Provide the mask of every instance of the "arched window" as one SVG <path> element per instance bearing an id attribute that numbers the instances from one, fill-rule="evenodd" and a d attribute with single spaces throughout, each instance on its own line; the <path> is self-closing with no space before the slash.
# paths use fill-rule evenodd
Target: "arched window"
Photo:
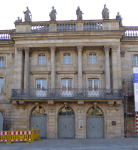
<path id="1" fill-rule="evenodd" d="M 39 54 L 38 57 L 38 65 L 45 65 L 45 54 Z"/>
<path id="2" fill-rule="evenodd" d="M 0 57 L 0 68 L 3 67 L 4 67 L 4 57 Z"/>
<path id="3" fill-rule="evenodd" d="M 33 115 L 47 115 L 47 114 L 43 107 L 40 106 L 36 106 L 33 110 L 31 114 L 31 115 L 35 116 Z"/>
<path id="4" fill-rule="evenodd" d="M 96 53 L 89 53 L 89 64 L 97 64 L 97 57 Z"/>
<path id="5" fill-rule="evenodd" d="M 71 58 L 70 53 L 64 53 L 63 56 L 63 64 L 71 64 Z"/>
<path id="6" fill-rule="evenodd" d="M 97 108 L 92 107 L 90 108 L 89 108 L 86 114 L 86 116 L 103 116 L 102 110 L 100 108 L 96 107 Z"/>
<path id="7" fill-rule="evenodd" d="M 134 66 L 138 66 L 138 55 L 134 55 L 133 58 L 133 64 Z"/>

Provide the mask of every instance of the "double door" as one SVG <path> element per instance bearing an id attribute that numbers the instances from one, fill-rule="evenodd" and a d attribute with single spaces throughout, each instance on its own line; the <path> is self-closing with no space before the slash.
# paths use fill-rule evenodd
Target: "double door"
<path id="1" fill-rule="evenodd" d="M 100 118 L 100 116 L 96 117 L 87 116 L 86 123 L 86 134 L 87 138 L 103 138 L 104 136 L 104 123 L 102 115 Z"/>
<path id="2" fill-rule="evenodd" d="M 31 116 L 31 130 L 33 126 L 35 128 L 33 129 L 38 129 L 39 127 L 40 131 L 40 137 L 42 138 L 46 138 L 47 136 L 47 117 L 44 115 L 40 115 L 36 116 Z"/>
<path id="3" fill-rule="evenodd" d="M 58 123 L 58 132 L 59 138 L 75 138 L 75 117 L 73 116 L 59 116 Z"/>

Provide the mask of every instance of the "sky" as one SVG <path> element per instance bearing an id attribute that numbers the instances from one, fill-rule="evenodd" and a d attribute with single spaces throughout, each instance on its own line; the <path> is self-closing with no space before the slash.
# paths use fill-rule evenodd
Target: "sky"
<path id="1" fill-rule="evenodd" d="M 110 11 L 109 18 L 111 19 L 115 19 L 116 17 L 117 12 L 119 12 L 123 19 L 123 26 L 138 26 L 138 0 L 86 0 L 0 0 L 1 4 L 0 11 L 0 30 L 11 29 L 15 29 L 14 21 L 17 20 L 17 17 L 21 17 L 24 22 L 24 16 L 23 11 L 27 11 L 26 10 L 27 5 L 32 14 L 32 21 L 48 21 L 50 20 L 49 13 L 52 9 L 52 6 L 54 6 L 57 12 L 56 20 L 75 20 L 77 19 L 76 12 L 77 7 L 80 6 L 81 11 L 84 13 L 83 16 L 83 20 L 89 20 L 102 19 L 102 15 L 101 13 L 104 7 L 104 3 L 109 10 Z"/>

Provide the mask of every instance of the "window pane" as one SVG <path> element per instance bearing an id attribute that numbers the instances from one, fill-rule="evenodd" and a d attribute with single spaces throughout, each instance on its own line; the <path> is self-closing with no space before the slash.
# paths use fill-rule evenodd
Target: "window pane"
<path id="1" fill-rule="evenodd" d="M 93 88 L 92 81 L 93 80 L 88 80 L 88 88 Z"/>
<path id="2" fill-rule="evenodd" d="M 0 67 L 4 67 L 4 57 L 0 57 Z"/>
<path id="3" fill-rule="evenodd" d="M 68 80 L 68 88 L 72 88 L 72 80 Z"/>
<path id="4" fill-rule="evenodd" d="M 46 90 L 46 80 L 42 80 L 42 89 L 45 90 Z"/>
<path id="5" fill-rule="evenodd" d="M 93 58 L 93 64 L 96 64 L 96 58 Z"/>
<path id="6" fill-rule="evenodd" d="M 38 57 L 39 61 L 38 59 L 38 65 L 45 65 L 45 55 L 41 54 L 43 55 L 39 55 Z"/>
<path id="7" fill-rule="evenodd" d="M 133 56 L 133 59 L 136 59 L 136 56 Z"/>
<path id="8" fill-rule="evenodd" d="M 69 53 L 65 53 L 64 55 L 63 53 L 63 64 L 71 64 L 70 55 Z"/>
<path id="9" fill-rule="evenodd" d="M 66 80 L 62 80 L 62 88 L 66 88 Z"/>
<path id="10" fill-rule="evenodd" d="M 94 88 L 98 88 L 98 80 L 94 80 Z"/>
<path id="11" fill-rule="evenodd" d="M 136 65 L 136 60 L 133 60 L 133 63 L 135 67 Z"/>

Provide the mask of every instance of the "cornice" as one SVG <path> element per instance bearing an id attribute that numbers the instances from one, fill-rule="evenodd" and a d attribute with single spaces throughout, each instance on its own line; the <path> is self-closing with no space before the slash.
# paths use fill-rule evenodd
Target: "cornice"
<path id="1" fill-rule="evenodd" d="M 82 72 L 85 74 L 103 74 L 104 72 L 104 70 L 86 70 Z"/>
<path id="2" fill-rule="evenodd" d="M 57 74 L 76 74 L 78 72 L 76 71 L 56 71 Z"/>
<path id="3" fill-rule="evenodd" d="M 46 75 L 51 73 L 51 71 L 31 71 L 31 74 L 34 75 Z"/>

